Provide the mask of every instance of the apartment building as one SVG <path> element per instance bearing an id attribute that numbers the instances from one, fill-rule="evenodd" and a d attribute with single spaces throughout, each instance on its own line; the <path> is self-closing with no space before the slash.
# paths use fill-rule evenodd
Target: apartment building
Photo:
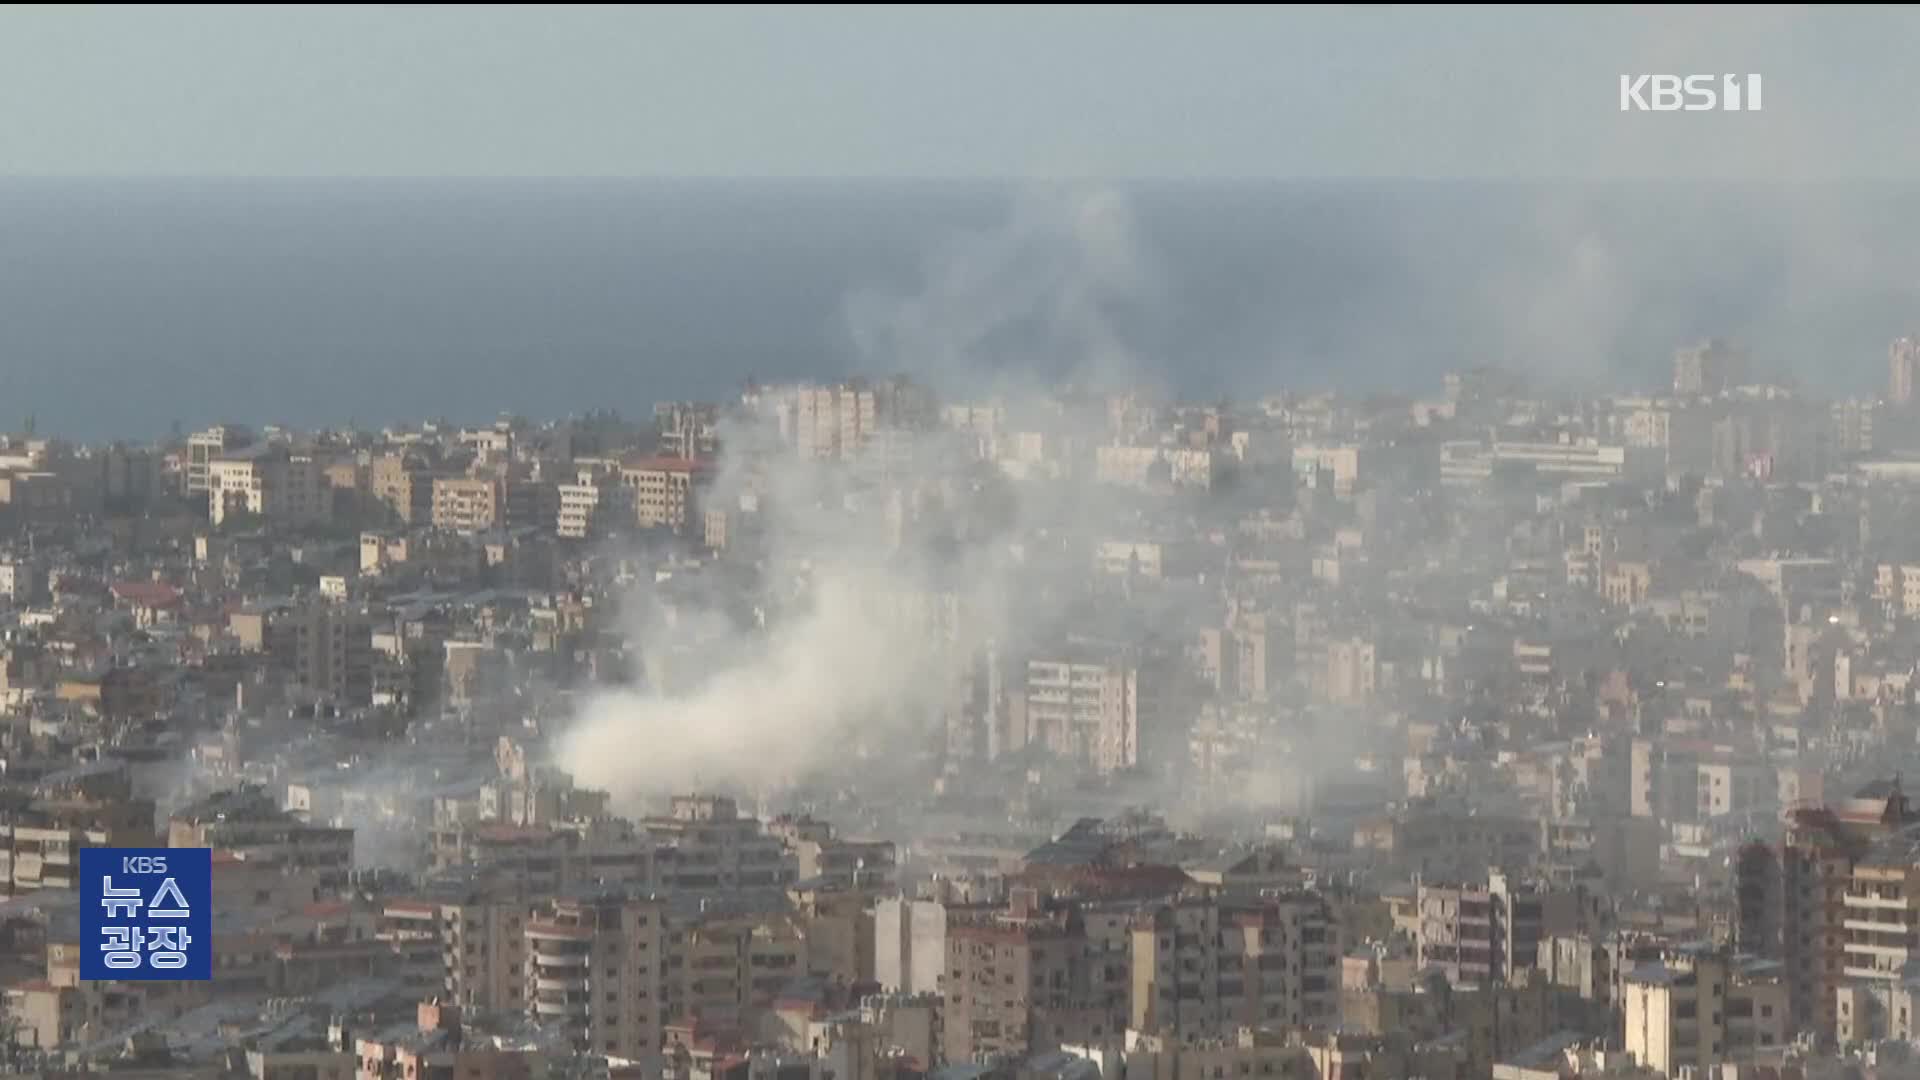
<path id="1" fill-rule="evenodd" d="M 576 1046 L 616 1056 L 635 1057 L 658 1050 L 665 1024 L 689 1021 L 731 1028 L 774 1006 L 780 992 L 794 979 L 807 975 L 811 952 L 805 921 L 782 905 L 720 904 L 714 897 L 669 899 L 642 889 L 593 884 L 583 889 L 537 894 L 490 875 L 454 889 L 449 895 L 391 902 L 383 911 L 376 936 L 390 943 L 401 971 L 415 974 L 411 981 L 435 980 L 447 1000 L 476 1011 L 521 1011 L 564 1030 Z"/>
<path id="2" fill-rule="evenodd" d="M 773 392 L 771 405 L 782 437 L 803 459 L 857 458 L 889 431 L 924 426 L 934 418 L 934 405 L 927 391 L 902 378 L 879 380 L 854 379 L 831 386 L 800 385 Z"/>
<path id="3" fill-rule="evenodd" d="M 374 921 L 374 940 L 384 943 L 392 954 L 390 973 L 401 981 L 408 992 L 422 999 L 449 994 L 444 964 L 441 923 L 441 904 L 427 900 L 393 899 L 383 904 Z M 448 997 L 452 1003 L 461 1004 L 457 997 Z"/>
<path id="4" fill-rule="evenodd" d="M 1899 980 L 1862 980 L 1836 989 L 1836 1042 L 1843 1050 L 1853 1050 L 1886 1041 L 1913 1042 L 1920 1031 L 1915 1022 L 1920 1010 L 1920 981 L 1910 976 Z"/>
<path id="5" fill-rule="evenodd" d="M 684 891 L 783 888 L 798 880 L 797 862 L 778 838 L 763 833 L 759 820 L 741 815 L 733 799 L 717 796 L 688 795 L 674 797 L 668 817 L 650 817 L 638 823 L 641 830 L 665 850 L 659 851 L 658 876 L 661 888 Z"/>
<path id="6" fill-rule="evenodd" d="M 848 890 L 891 886 L 896 866 L 896 850 L 893 841 L 858 841 L 835 836 L 830 823 L 804 815 L 781 815 L 768 822 L 765 830 L 768 836 L 777 840 L 794 856 L 798 879 L 814 889 Z"/>
<path id="7" fill-rule="evenodd" d="M 1920 838 L 1910 828 L 1876 838 L 1854 861 L 1842 895 L 1841 984 L 1835 988 L 1836 1037 L 1858 1039 L 1874 1026 L 1862 1014 L 1869 1000 L 1881 1003 L 1882 1029 L 1911 1029 L 1909 996 L 1914 960 L 1920 957 Z"/>
<path id="8" fill-rule="evenodd" d="M 326 477 L 324 463 L 309 454 L 295 454 L 267 443 L 217 456 L 208 463 L 208 508 L 212 524 L 219 525 L 235 514 L 246 513 L 265 520 L 300 525 L 323 523 L 332 517 L 334 489 Z"/>
<path id="9" fill-rule="evenodd" d="M 1872 597 L 1880 603 L 1884 612 L 1889 615 L 1910 618 L 1920 616 L 1920 565 L 1882 563 L 1877 565 Z"/>
<path id="10" fill-rule="evenodd" d="M 1132 933 L 1129 1028 L 1152 1033 L 1213 1031 L 1220 1026 L 1220 971 L 1222 958 L 1219 906 L 1204 901 L 1155 907 L 1137 914 Z"/>
<path id="11" fill-rule="evenodd" d="M 477 532 L 492 529 L 503 523 L 505 508 L 504 484 L 493 477 L 443 477 L 432 479 L 432 498 L 431 521 L 435 528 L 461 532 Z"/>
<path id="12" fill-rule="evenodd" d="M 719 450 L 720 408 L 714 404 L 691 402 L 664 402 L 655 404 L 654 413 L 659 451 L 667 457 L 685 459 L 714 456 Z"/>
<path id="13" fill-rule="evenodd" d="M 1214 897 L 1155 900 L 1059 901 L 1043 909 L 1031 887 L 1016 888 L 1006 908 L 948 908 L 944 914 L 947 964 L 939 985 L 945 1004 L 948 1061 L 970 1061 L 1001 1053 L 1042 1051 L 1060 1045 L 1113 1043 L 1128 1030 L 1190 1042 L 1230 1037 L 1243 1028 L 1325 1025 L 1338 1019 L 1340 947 L 1337 919 L 1324 897 L 1304 892 L 1229 902 Z"/>
<path id="14" fill-rule="evenodd" d="M 1355 847 L 1386 857 L 1400 873 L 1440 880 L 1483 874 L 1488 866 L 1522 865 L 1540 849 L 1541 835 L 1538 822 L 1510 815 L 1470 813 L 1463 805 L 1426 799 L 1410 801 L 1405 810 L 1360 825 L 1355 834 Z"/>
<path id="15" fill-rule="evenodd" d="M 124 843 L 124 837 L 115 838 L 107 829 L 0 823 L 0 886 L 6 897 L 16 897 L 43 889 L 72 889 L 77 887 L 79 852 L 84 847 L 114 846 L 116 839 Z"/>
<path id="16" fill-rule="evenodd" d="M 1326 660 L 1323 673 L 1315 671 L 1314 688 L 1321 699 L 1333 704 L 1362 705 L 1372 700 L 1376 691 L 1378 667 L 1374 645 L 1364 638 L 1353 637 L 1328 641 L 1326 645 Z"/>
<path id="17" fill-rule="evenodd" d="M 167 846 L 229 849 L 263 866 L 316 871 L 323 882 L 344 882 L 352 866 L 354 830 L 309 826 L 283 810 L 263 786 L 250 784 L 214 794 L 176 811 L 168 821 Z"/>
<path id="18" fill-rule="evenodd" d="M 942 974 L 946 959 L 947 912 L 944 905 L 935 901 L 894 897 L 879 900 L 873 908 L 875 977 L 883 989 L 911 994 L 938 994 L 942 988 Z"/>
<path id="19" fill-rule="evenodd" d="M 1102 774 L 1134 768 L 1140 761 L 1141 713 L 1141 671 L 1138 665 L 1122 660 L 1103 660 L 1087 657 L 1035 659 L 1028 662 L 1025 694 L 1026 716 L 1030 740 L 1041 742 L 1060 757 L 1089 763 Z"/>
<path id="20" fill-rule="evenodd" d="M 664 903 L 616 894 L 576 899 L 553 899 L 530 912 L 525 925 L 525 989 L 528 1013 L 535 1021 L 561 1029 L 578 1050 L 634 1059 L 659 1050 L 665 1016 L 663 986 L 668 952 Z"/>
<path id="21" fill-rule="evenodd" d="M 36 560 L 15 558 L 7 561 L 0 561 L 0 597 L 19 605 L 28 605 L 44 601 L 48 586 L 47 568 Z"/>
<path id="22" fill-rule="evenodd" d="M 371 701 L 373 660 L 371 620 L 366 613 L 330 603 L 309 603 L 287 610 L 274 617 L 269 632 L 270 646 L 290 667 L 292 684 L 320 698 L 351 705 L 364 705 Z"/>
<path id="23" fill-rule="evenodd" d="M 625 460 L 620 467 L 620 483 L 629 493 L 636 515 L 636 524 L 642 529 L 665 528 L 684 533 L 690 522 L 699 522 L 697 489 L 710 479 L 710 470 L 706 462 L 675 457 L 645 457 Z"/>
<path id="24" fill-rule="evenodd" d="M 562 828 L 494 820 L 458 824 L 432 830 L 430 841 L 431 862 L 436 870 L 466 869 L 483 874 L 499 887 L 530 895 L 564 892 L 598 882 L 649 889 L 656 885 L 654 840 L 645 834 L 631 831 L 624 821 L 608 820 L 574 823 Z"/>
<path id="25" fill-rule="evenodd" d="M 48 1049 L 71 1044 L 75 1039 L 101 1027 L 115 1027 L 132 1023 L 145 1009 L 146 995 L 140 986 L 123 982 L 90 982 L 61 985 L 45 980 L 32 980 L 7 987 L 4 992 L 5 1013 L 14 1024 L 12 1045 Z"/>
<path id="26" fill-rule="evenodd" d="M 1554 888 L 1541 883 L 1520 882 L 1497 870 L 1489 874 L 1486 886 L 1421 884 L 1417 891 L 1416 966 L 1440 971 L 1455 985 L 1476 986 L 1512 982 L 1538 963 L 1541 942 L 1598 924 L 1603 899 L 1578 888 Z"/>
<path id="27" fill-rule="evenodd" d="M 1049 1012 L 1068 1013 L 1085 1007 L 1085 998 L 1076 994 L 1075 978 L 1084 949 L 1083 940 L 1062 915 L 1035 914 L 1019 909 L 1006 912 L 948 912 L 944 1024 L 944 1051 L 948 1064 L 975 1062 L 1004 1054 L 1021 1054 L 1055 1047 L 1060 1041 L 1048 1019 Z"/>
<path id="28" fill-rule="evenodd" d="M 404 524 L 424 523 L 430 520 L 433 505 L 434 477 L 421 461 L 402 452 L 396 452 L 375 456 L 369 467 L 369 487 L 373 498 Z"/>
<path id="29" fill-rule="evenodd" d="M 184 485 L 187 496 L 205 498 L 211 489 L 211 463 L 216 459 L 253 444 L 252 433 L 243 427 L 217 426 L 190 435 L 188 441 Z"/>
<path id="30" fill-rule="evenodd" d="M 1660 961 L 1638 965 L 1624 979 L 1623 1028 L 1625 1049 L 1638 1065 L 1677 1079 L 1719 1064 L 1738 1064 L 1776 1053 L 1787 1045 L 1790 1028 L 1788 994 L 1778 964 L 1703 948 L 1669 950 Z"/>
<path id="31" fill-rule="evenodd" d="M 392 943 L 398 962 L 424 978 L 456 1004 L 483 1011 L 522 1011 L 526 1006 L 525 925 L 537 899 L 611 889 L 641 896 L 650 894 L 651 850 L 631 849 L 620 854 L 618 866 L 608 860 L 605 843 L 585 841 L 572 831 L 484 824 L 476 827 L 434 831 L 435 864 L 445 868 L 422 894 L 389 902 L 382 911 L 378 936 Z"/>
<path id="32" fill-rule="evenodd" d="M 1789 810 L 1786 836 L 1776 848 L 1755 843 L 1743 849 L 1736 860 L 1736 943 L 1744 951 L 1783 963 L 1793 1030 L 1808 1029 L 1826 1037 L 1837 1034 L 1839 990 L 1859 978 L 1871 984 L 1890 980 L 1890 965 L 1904 962 L 1911 938 L 1892 924 L 1910 910 L 1900 834 L 1917 820 L 1897 780 L 1870 783 L 1841 803 Z"/>
<path id="33" fill-rule="evenodd" d="M 1337 923 L 1327 901 L 1317 894 L 1299 893 L 1254 904 L 1223 905 L 1210 899 L 1160 905 L 1139 914 L 1132 933 L 1130 1026 L 1135 1030 L 1188 1037 L 1225 1037 L 1244 1027 L 1322 1024 L 1338 1016 L 1340 949 Z"/>
<path id="34" fill-rule="evenodd" d="M 564 539 L 580 540 L 597 538 L 618 530 L 634 520 L 631 491 L 620 484 L 616 475 L 589 466 L 580 470 L 574 483 L 559 485 L 556 524 L 557 535 Z"/>
<path id="35" fill-rule="evenodd" d="M 733 910 L 710 908 L 670 912 L 667 968 L 661 985 L 666 1014 L 673 1020 L 712 1023 L 724 1028 L 741 1026 L 752 1009 L 770 1009 L 783 986 L 807 972 L 808 947 L 797 918 L 783 909 Z"/>

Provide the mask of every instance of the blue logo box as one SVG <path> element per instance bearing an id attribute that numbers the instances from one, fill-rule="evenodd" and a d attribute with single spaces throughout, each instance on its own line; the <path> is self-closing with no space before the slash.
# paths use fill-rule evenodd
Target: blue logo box
<path id="1" fill-rule="evenodd" d="M 84 980 L 155 981 L 204 981 L 212 979 L 211 850 L 207 848 L 82 848 L 80 854 L 80 977 Z"/>

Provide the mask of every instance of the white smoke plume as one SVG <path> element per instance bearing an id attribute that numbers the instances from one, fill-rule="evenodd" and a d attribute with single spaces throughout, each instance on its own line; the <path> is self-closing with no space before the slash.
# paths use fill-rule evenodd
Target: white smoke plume
<path id="1" fill-rule="evenodd" d="M 878 374 L 905 373 L 962 394 L 990 390 L 1008 393 L 1067 382 L 1105 387 L 1137 385 L 1147 373 L 1127 341 L 1123 318 L 1153 315 L 1163 285 L 1140 240 L 1133 209 L 1125 197 L 1113 189 L 1027 191 L 1018 198 L 1007 221 L 994 229 L 952 236 L 936 246 L 925 261 L 918 291 L 906 294 L 878 287 L 857 292 L 846 302 L 846 327 L 863 368 Z"/>
<path id="2" fill-rule="evenodd" d="M 1028 595 L 1012 601 L 1024 550 L 1011 526 L 1026 516 L 1016 489 L 994 466 L 974 461 L 967 442 L 936 431 L 913 434 L 878 461 L 818 463 L 800 460 L 764 416 L 743 418 L 724 432 L 723 461 L 708 504 L 736 508 L 744 495 L 756 501 L 764 555 L 747 611 L 729 603 L 729 589 L 687 591 L 675 580 L 641 591 L 627 610 L 626 631 L 647 675 L 638 688 L 606 689 L 590 697 L 556 748 L 558 763 L 584 784 L 613 791 L 617 806 L 680 789 L 765 791 L 831 769 L 863 770 L 870 778 L 898 777 L 906 755 L 931 746 L 981 648 L 1045 619 L 1049 598 Z M 917 293 L 864 292 L 848 302 L 848 327 L 864 370 L 902 373 L 953 392 L 991 390 L 1013 411 L 1037 404 L 1047 379 L 1088 385 L 1129 377 L 1138 369 L 1114 314 L 1141 306 L 1155 291 L 1125 201 L 1108 191 L 1039 194 L 1022 200 L 1004 226 L 949 241 L 930 258 Z M 1048 492 L 1048 520 L 1059 515 L 1058 492 Z"/>

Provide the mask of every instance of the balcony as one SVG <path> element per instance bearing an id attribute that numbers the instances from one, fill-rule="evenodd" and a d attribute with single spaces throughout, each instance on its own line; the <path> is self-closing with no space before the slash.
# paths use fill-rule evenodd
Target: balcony
<path id="1" fill-rule="evenodd" d="M 530 959 L 537 967 L 557 968 L 584 968 L 589 966 L 590 955 L 586 953 L 558 953 L 545 951 L 535 946 Z"/>
<path id="2" fill-rule="evenodd" d="M 1840 940 L 1849 944 L 1856 942 L 1865 942 L 1869 944 L 1902 945 L 1912 944 L 1916 938 L 1916 928 L 1912 926 L 1896 926 L 1887 922 L 1865 922 L 1859 919 L 1844 919 L 1839 926 L 1850 933 Z"/>
<path id="3" fill-rule="evenodd" d="M 1902 962 L 1911 951 L 1907 945 L 1884 945 L 1855 942 L 1846 942 L 1843 947 L 1845 954 L 1861 954 L 1886 957 Z"/>
<path id="4" fill-rule="evenodd" d="M 583 977 L 559 978 L 549 978 L 536 975 L 535 981 L 535 992 L 543 994 L 578 994 L 588 991 L 588 981 Z"/>
<path id="5" fill-rule="evenodd" d="M 534 1010 L 537 1016 L 544 1018 L 575 1018 L 583 1020 L 588 1016 L 588 1004 L 583 1000 L 576 1002 L 557 1002 L 535 999 Z"/>
<path id="6" fill-rule="evenodd" d="M 1887 982 L 1897 982 L 1900 978 L 1900 973 L 1896 970 L 1886 970 L 1870 967 L 1863 967 L 1848 965 L 1841 970 L 1846 977 Z"/>
<path id="7" fill-rule="evenodd" d="M 1867 908 L 1889 910 L 1906 910 L 1909 906 L 1905 898 L 1887 898 L 1866 894 L 1847 893 L 1844 897 L 1844 904 L 1849 907 Z"/>

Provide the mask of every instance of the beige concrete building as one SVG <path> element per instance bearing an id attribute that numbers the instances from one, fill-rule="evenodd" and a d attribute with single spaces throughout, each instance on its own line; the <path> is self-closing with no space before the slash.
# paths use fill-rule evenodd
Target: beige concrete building
<path id="1" fill-rule="evenodd" d="M 940 902 L 894 897 L 878 901 L 873 908 L 875 976 L 883 989 L 914 994 L 940 993 L 946 953 L 947 916 L 945 906 Z"/>
<path id="2" fill-rule="evenodd" d="M 1603 898 L 1580 890 L 1517 881 L 1500 872 L 1492 872 L 1484 886 L 1421 884 L 1417 891 L 1416 968 L 1441 970 L 1454 985 L 1477 986 L 1518 981 L 1522 971 L 1537 966 L 1541 943 L 1598 925 Z"/>
<path id="3" fill-rule="evenodd" d="M 5 989 L 5 1013 L 13 1021 L 12 1040 L 16 1047 L 51 1049 L 127 1025 L 139 1016 L 146 996 L 138 985 L 121 982 L 93 982 L 59 986 L 38 978 Z"/>
<path id="4" fill-rule="evenodd" d="M 1888 983 L 1911 949 L 1912 929 L 1904 923 L 1913 909 L 1906 862 L 1912 861 L 1900 833 L 1915 817 L 1897 781 L 1876 781 L 1839 804 L 1791 809 L 1786 837 L 1777 848 L 1754 843 L 1741 850 L 1735 864 L 1737 907 L 1735 940 L 1741 950 L 1781 961 L 1790 997 L 1792 1030 L 1804 1028 L 1829 1037 L 1838 1033 L 1838 990 L 1861 979 L 1869 986 Z"/>
<path id="5" fill-rule="evenodd" d="M 556 531 L 561 538 L 576 540 L 596 538 L 617 530 L 633 522 L 632 492 L 622 486 L 613 475 L 595 468 L 582 468 L 574 483 L 559 485 Z"/>
<path id="6" fill-rule="evenodd" d="M 1120 661 L 1101 661 L 1079 658 L 1029 660 L 1024 698 L 1028 740 L 1040 742 L 1061 757 L 1085 762 L 1103 774 L 1129 769 L 1139 764 L 1142 721 L 1141 672 L 1138 666 Z"/>
<path id="7" fill-rule="evenodd" d="M 634 506 L 637 526 L 641 528 L 667 528 L 677 532 L 684 532 L 691 522 L 702 522 L 698 509 L 697 489 L 710 478 L 706 463 L 682 458 L 649 457 L 626 460 L 620 467 L 620 483 L 629 492 Z"/>
<path id="8" fill-rule="evenodd" d="M 664 904 L 659 901 L 609 897 L 553 900 L 531 913 L 525 926 L 525 988 L 527 1013 L 540 1023 L 562 1029 L 578 1050 L 634 1059 L 659 1049 L 666 1012 L 665 989 L 668 943 Z"/>
<path id="9" fill-rule="evenodd" d="M 1911 978 L 1899 981 L 1863 980 L 1836 989 L 1836 1040 L 1841 1048 L 1851 1050 L 1886 1041 L 1913 1042 L 1920 1027 L 1915 1024 L 1920 989 Z"/>
<path id="10" fill-rule="evenodd" d="M 1335 1021 L 1339 1012 L 1339 928 L 1324 898 L 1307 892 L 1258 903 L 1225 905 L 1209 900 L 1163 905 L 1141 915 L 1132 929 L 1130 1028 L 1145 1032 L 1192 1037 L 1224 1037 L 1242 1028 L 1321 1025 Z"/>
<path id="11" fill-rule="evenodd" d="M 403 453 L 389 453 L 375 457 L 369 465 L 369 488 L 374 499 L 385 506 L 401 522 L 406 524 L 423 523 L 430 519 L 433 499 L 433 477 L 423 464 Z"/>
<path id="12" fill-rule="evenodd" d="M 1889 347 L 1888 402 L 1896 408 L 1909 408 L 1915 403 L 1916 370 L 1920 368 L 1920 343 L 1910 337 L 1902 337 L 1893 341 Z"/>
<path id="13" fill-rule="evenodd" d="M 928 424 L 934 417 L 932 401 L 924 390 L 903 379 L 877 380 L 854 379 L 832 386 L 796 386 L 773 392 L 772 408 L 782 435 L 801 457 L 810 459 L 853 458 L 865 453 L 886 432 Z"/>
<path id="14" fill-rule="evenodd" d="M 252 434 L 245 428 L 229 426 L 217 426 L 189 435 L 184 480 L 185 493 L 190 497 L 205 497 L 210 490 L 211 463 L 216 459 L 251 445 L 253 441 Z"/>
<path id="15" fill-rule="evenodd" d="M 944 1053 L 949 1064 L 970 1062 L 1005 1053 L 1023 1053 L 1057 1044 L 1045 1018 L 1049 1012 L 1067 1012 L 1082 1004 L 1073 991 L 1074 968 L 1082 949 L 1081 940 L 1058 920 L 973 914 L 957 919 L 949 912 L 944 1019 Z"/>
<path id="16" fill-rule="evenodd" d="M 502 482 L 492 477 L 437 477 L 432 482 L 432 503 L 431 518 L 433 527 L 462 532 L 477 532 L 492 529 L 502 524 L 504 519 L 505 499 Z"/>
<path id="17" fill-rule="evenodd" d="M 757 819 L 740 815 L 734 800 L 725 797 L 689 795 L 674 797 L 670 816 L 648 818 L 639 823 L 643 832 L 663 847 L 658 856 L 659 885 L 668 889 L 695 890 L 784 887 L 798 880 L 797 862 L 780 840 L 764 833 Z"/>
<path id="18" fill-rule="evenodd" d="M 1324 700 L 1335 704 L 1360 705 L 1371 701 L 1376 693 L 1378 667 L 1374 645 L 1366 639 L 1354 637 L 1326 642 L 1325 673 L 1317 688 Z"/>
<path id="19" fill-rule="evenodd" d="M 1642 964 L 1626 975 L 1623 1007 L 1624 1041 L 1627 1052 L 1638 1065 L 1674 1077 L 1721 1063 L 1739 1063 L 1775 1053 L 1787 1044 L 1789 1028 L 1788 988 L 1780 978 L 1779 965 L 1716 951 L 1670 951 L 1659 964 Z"/>
<path id="20" fill-rule="evenodd" d="M 44 889 L 74 889 L 77 885 L 79 851 L 85 847 L 108 846 L 131 846 L 126 836 L 114 837 L 105 829 L 13 824 L 0 826 L 0 886 L 7 896 L 18 896 Z"/>
<path id="21" fill-rule="evenodd" d="M 326 478 L 324 464 L 311 455 L 289 453 L 283 449 L 263 444 L 217 457 L 208 464 L 209 517 L 215 525 L 223 524 L 230 516 L 243 512 L 268 521 L 295 524 L 313 524 L 328 521 L 332 515 L 334 489 Z"/>

